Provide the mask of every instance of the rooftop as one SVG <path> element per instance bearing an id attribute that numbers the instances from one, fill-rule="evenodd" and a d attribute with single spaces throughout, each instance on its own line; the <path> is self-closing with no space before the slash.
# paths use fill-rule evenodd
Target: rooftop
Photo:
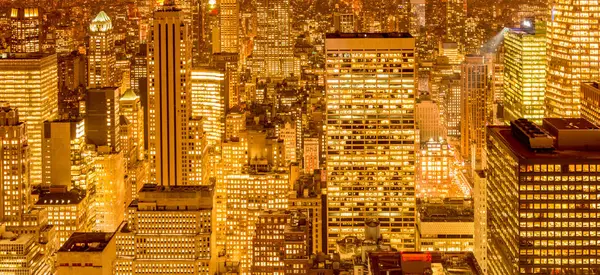
<path id="1" fill-rule="evenodd" d="M 104 250 L 115 234 L 111 232 L 74 232 L 58 251 L 61 252 L 100 252 Z"/>
<path id="2" fill-rule="evenodd" d="M 599 82 L 585 82 L 581 84 L 583 85 L 581 86 L 586 85 L 587 85 L 597 89 L 600 89 L 600 86 Z"/>
<path id="3" fill-rule="evenodd" d="M 36 59 L 42 59 L 49 56 L 54 55 L 54 54 L 43 53 L 39 53 L 35 52 L 37 53 L 6 53 L 0 54 L 0 60 L 4 59 L 13 60 L 21 59 L 25 60 Z"/>
<path id="4" fill-rule="evenodd" d="M 327 33 L 326 36 L 327 39 L 333 39 L 354 38 L 413 38 L 413 36 L 409 33 L 390 32 L 392 33 Z"/>
<path id="5" fill-rule="evenodd" d="M 135 100 L 139 99 L 139 96 L 131 89 L 127 89 L 124 94 L 121 96 L 121 100 Z"/>
<path id="6" fill-rule="evenodd" d="M 145 185 L 141 188 L 139 192 L 171 192 L 175 193 L 182 192 L 189 192 L 208 191 L 212 191 L 212 186 L 204 185 L 178 186 L 169 186 L 153 184 L 143 184 Z"/>
<path id="7" fill-rule="evenodd" d="M 24 245 L 30 242 L 35 236 L 32 234 L 24 234 L 18 235 L 8 232 L 6 232 L 2 234 L 2 238 L 0 240 L 0 246 L 3 245 L 16 245 L 14 244 L 20 245 Z"/>
<path id="8" fill-rule="evenodd" d="M 35 205 L 70 205 L 79 204 L 86 196 L 85 191 L 81 191 L 76 189 L 74 189 L 67 192 L 45 193 L 40 195 L 39 199 Z"/>
<path id="9" fill-rule="evenodd" d="M 447 199 L 446 201 L 438 203 L 419 203 L 419 218 L 421 222 L 473 222 L 474 216 L 472 205 L 472 201 L 468 200 L 463 200 L 462 204 L 451 203 L 453 202 Z"/>
<path id="10" fill-rule="evenodd" d="M 599 130 L 599 128 L 590 122 L 585 119 L 581 118 L 545 118 L 544 121 L 548 123 L 558 130 Z"/>
<path id="11" fill-rule="evenodd" d="M 600 155 L 597 151 L 587 150 L 567 150 L 558 148 L 552 151 L 539 151 L 532 149 L 527 145 L 519 141 L 513 134 L 510 126 L 488 126 L 488 135 L 495 136 L 512 151 L 514 155 L 521 159 L 552 159 L 556 160 L 567 159 L 573 160 L 574 159 L 585 159 L 600 160 Z"/>

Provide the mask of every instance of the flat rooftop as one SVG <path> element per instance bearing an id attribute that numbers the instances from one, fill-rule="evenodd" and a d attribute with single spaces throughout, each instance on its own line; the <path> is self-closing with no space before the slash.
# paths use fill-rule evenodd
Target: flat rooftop
<path id="1" fill-rule="evenodd" d="M 20 245 L 24 245 L 30 242 L 35 236 L 32 234 L 20 234 L 22 235 L 13 234 L 9 232 L 2 234 L 2 236 L 0 240 L 0 246 L 3 245 L 16 245 L 14 244 Z"/>
<path id="2" fill-rule="evenodd" d="M 597 89 L 600 89 L 600 84 L 597 82 L 585 82 L 581 84 L 584 85 L 588 85 Z"/>
<path id="3" fill-rule="evenodd" d="M 0 60 L 6 60 L 25 59 L 41 59 L 54 54 L 42 53 L 3 53 L 5 54 L 0 54 Z"/>
<path id="4" fill-rule="evenodd" d="M 334 39 L 355 38 L 413 38 L 413 36 L 409 33 L 390 32 L 392 33 L 327 33 L 326 36 L 327 39 Z"/>
<path id="5" fill-rule="evenodd" d="M 181 185 L 177 186 L 169 186 L 153 184 L 145 184 L 140 190 L 139 192 L 171 192 L 175 193 L 184 192 L 192 192 L 205 191 L 207 192 L 212 191 L 212 186 L 204 185 L 182 186 Z"/>
<path id="6" fill-rule="evenodd" d="M 74 232 L 58 251 L 61 252 L 100 252 L 104 250 L 107 246 L 115 234 L 111 232 Z"/>
<path id="7" fill-rule="evenodd" d="M 545 118 L 544 120 L 551 124 L 553 127 L 559 130 L 599 130 L 599 128 L 587 120 L 582 118 Z"/>
<path id="8" fill-rule="evenodd" d="M 472 206 L 472 200 L 469 205 L 459 205 L 447 203 L 440 204 L 432 203 L 422 203 L 418 204 L 419 218 L 420 222 L 473 222 L 474 218 L 474 214 Z"/>
<path id="9" fill-rule="evenodd" d="M 488 133 L 495 136 L 513 152 L 519 159 L 546 159 L 550 160 L 555 159 L 556 161 L 561 160 L 585 159 L 586 160 L 596 160 L 600 161 L 600 155 L 598 151 L 582 150 L 564 150 L 556 149 L 551 152 L 539 152 L 531 149 L 526 145 L 522 143 L 516 138 L 513 135 L 510 126 L 488 126 Z"/>
<path id="10" fill-rule="evenodd" d="M 66 205 L 79 204 L 86 196 L 85 191 L 72 190 L 67 192 L 61 193 L 60 192 L 54 193 L 45 193 L 40 195 L 39 199 L 35 205 Z"/>

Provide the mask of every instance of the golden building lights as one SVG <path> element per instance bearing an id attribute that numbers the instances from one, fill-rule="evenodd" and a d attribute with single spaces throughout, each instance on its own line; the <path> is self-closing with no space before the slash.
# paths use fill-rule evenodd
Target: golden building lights
<path id="1" fill-rule="evenodd" d="M 106 87 L 114 85 L 116 82 L 116 66 L 115 45 L 114 47 L 115 39 L 113 32 L 113 28 L 111 20 L 103 10 L 92 20 L 89 27 L 90 33 L 90 44 L 87 52 L 88 58 L 88 87 Z"/>
<path id="2" fill-rule="evenodd" d="M 414 110 L 415 106 L 415 57 L 414 38 L 406 34 L 381 33 L 377 34 L 328 34 L 326 41 L 326 103 L 327 107 L 326 126 L 326 138 L 328 221 L 328 251 L 334 251 L 336 240 L 352 235 L 362 235 L 364 223 L 368 218 L 378 218 L 381 222 L 381 234 L 394 246 L 400 249 L 415 250 L 415 141 L 416 135 Z"/>
<path id="3" fill-rule="evenodd" d="M 26 124 L 28 136 L 28 142 L 30 149 L 30 170 L 31 184 L 35 186 L 42 184 L 42 129 L 44 121 L 51 120 L 56 117 L 58 110 L 58 87 L 57 60 L 55 54 L 44 54 L 31 53 L 27 54 L 12 54 L 0 56 L 0 92 L 0 101 L 9 102 L 11 106 L 18 109 L 21 118 Z"/>
<path id="4" fill-rule="evenodd" d="M 205 69 L 192 69 L 191 76 L 191 115 L 195 118 L 202 118 L 203 131 L 209 143 L 213 145 L 219 144 L 223 138 L 224 132 L 224 120 L 225 104 L 223 95 L 224 89 L 223 85 L 224 75 L 220 71 Z"/>
<path id="5" fill-rule="evenodd" d="M 504 91 L 504 117 L 505 121 L 511 121 L 520 118 L 525 118 L 531 120 L 536 123 L 540 124 L 544 116 L 544 97 L 546 86 L 546 73 L 545 69 L 546 63 L 546 32 L 544 23 L 537 23 L 535 27 L 531 27 L 527 29 L 511 29 L 504 33 L 504 83 L 503 87 Z"/>
<path id="6" fill-rule="evenodd" d="M 597 1 L 568 1 L 559 0 L 548 2 L 548 11 L 546 56 L 547 60 L 546 70 L 547 88 L 545 95 L 546 115 L 550 117 L 579 117 L 580 101 L 580 86 L 582 82 L 596 80 L 600 72 L 600 51 L 598 47 L 600 40 L 600 32 L 596 29 L 599 23 L 600 13 Z"/>

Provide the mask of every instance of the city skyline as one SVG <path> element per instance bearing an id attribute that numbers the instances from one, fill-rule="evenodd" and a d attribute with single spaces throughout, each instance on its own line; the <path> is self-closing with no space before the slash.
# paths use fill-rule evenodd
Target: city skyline
<path id="1" fill-rule="evenodd" d="M 0 0 L 0 235 L 1 274 L 62 275 L 80 274 L 131 275 L 158 274 L 189 275 L 289 275 L 462 274 L 493 275 L 520 274 L 600 274 L 600 196 L 600 2 L 593 0 L 125 0 L 4 0 Z"/>

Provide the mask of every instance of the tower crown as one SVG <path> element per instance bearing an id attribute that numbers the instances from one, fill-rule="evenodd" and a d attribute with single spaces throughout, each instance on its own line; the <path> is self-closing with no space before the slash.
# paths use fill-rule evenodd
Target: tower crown
<path id="1" fill-rule="evenodd" d="M 105 31 L 112 30 L 112 21 L 104 11 L 101 11 L 92 21 L 90 25 L 90 30 L 93 32 L 99 32 L 97 31 L 103 32 Z"/>

